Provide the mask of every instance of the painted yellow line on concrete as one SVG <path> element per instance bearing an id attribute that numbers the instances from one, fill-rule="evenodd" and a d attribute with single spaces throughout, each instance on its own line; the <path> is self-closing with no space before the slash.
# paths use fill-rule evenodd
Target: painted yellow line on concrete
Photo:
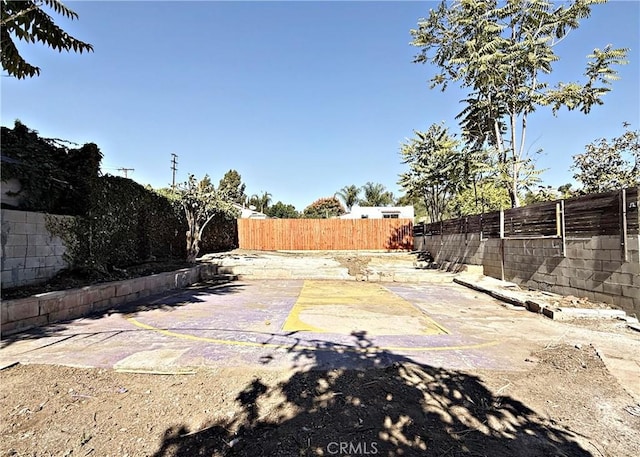
<path id="1" fill-rule="evenodd" d="M 464 345 L 448 346 L 435 346 L 409 347 L 393 346 L 366 348 L 361 348 L 349 346 L 345 346 L 338 344 L 334 347 L 321 347 L 306 345 L 294 345 L 252 342 L 201 337 L 189 334 L 180 333 L 156 327 L 140 322 L 132 317 L 127 317 L 127 320 L 136 327 L 155 332 L 167 336 L 187 340 L 225 345 L 257 347 L 279 349 L 295 346 L 296 349 L 318 351 L 372 353 L 383 351 L 414 352 L 429 351 L 465 350 L 478 349 L 497 345 L 502 342 L 498 340 L 487 341 L 482 343 Z"/>
<path id="2" fill-rule="evenodd" d="M 379 284 L 366 282 L 319 280 L 305 280 L 299 295 L 282 327 L 282 331 L 304 331 L 318 333 L 343 333 L 348 334 L 354 331 L 364 331 L 370 335 L 426 335 L 449 334 L 450 332 L 408 301 Z"/>

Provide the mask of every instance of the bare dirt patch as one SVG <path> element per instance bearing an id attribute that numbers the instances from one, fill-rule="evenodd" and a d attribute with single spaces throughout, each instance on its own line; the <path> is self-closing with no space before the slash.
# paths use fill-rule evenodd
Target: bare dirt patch
<path id="1" fill-rule="evenodd" d="M 244 368 L 200 371 L 192 375 L 155 375 L 41 365 L 19 366 L 0 371 L 1 451 L 4 456 L 58 455 L 75 456 L 308 456 L 325 455 L 444 456 L 593 456 L 629 457 L 640 455 L 640 418 L 634 414 L 632 398 L 612 378 L 594 348 L 562 345 L 541 348 L 529 356 L 531 368 L 526 372 L 460 371 L 415 364 L 398 356 L 391 366 L 376 369 L 376 361 L 391 354 L 355 354 L 342 356 L 367 358 L 372 368 L 360 371 L 347 369 L 270 371 Z"/>
<path id="2" fill-rule="evenodd" d="M 357 277 L 367 274 L 367 266 L 371 260 L 371 256 L 347 255 L 342 256 L 337 254 L 334 258 L 340 265 L 348 269 L 348 274 L 352 276 Z"/>

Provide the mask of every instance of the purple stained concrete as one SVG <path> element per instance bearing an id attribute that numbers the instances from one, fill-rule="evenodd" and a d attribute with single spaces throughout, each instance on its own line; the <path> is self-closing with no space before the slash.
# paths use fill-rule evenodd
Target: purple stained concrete
<path id="1" fill-rule="evenodd" d="M 512 368 L 511 363 L 501 355 L 496 346 L 465 348 L 493 341 L 500 336 L 491 330 L 479 332 L 460 322 L 460 311 L 478 306 L 478 300 L 468 295 L 463 288 L 439 285 L 392 284 L 387 286 L 388 290 L 409 301 L 451 332 L 445 335 L 410 335 L 378 336 L 299 332 L 282 332 L 282 327 L 302 288 L 302 280 L 263 280 L 232 283 L 223 287 L 191 289 L 146 299 L 130 306 L 128 313 L 116 313 L 96 319 L 81 319 L 43 331 L 43 335 L 23 336 L 2 345 L 0 361 L 13 358 L 26 363 L 53 363 L 69 365 L 107 367 L 119 366 L 135 368 L 137 354 L 143 352 L 145 364 L 158 356 L 157 365 L 164 367 L 203 367 L 253 365 L 264 367 L 351 368 L 384 367 L 396 362 L 412 361 L 447 368 Z M 152 329 L 135 326 L 129 318 Z M 161 332 L 167 331 L 179 335 L 168 335 Z M 403 350 L 397 348 L 415 348 L 419 350 Z M 225 340 L 227 344 L 210 340 Z"/>

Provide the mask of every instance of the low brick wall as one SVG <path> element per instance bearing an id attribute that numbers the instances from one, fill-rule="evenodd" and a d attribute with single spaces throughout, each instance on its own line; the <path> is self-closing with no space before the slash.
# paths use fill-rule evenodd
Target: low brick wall
<path id="1" fill-rule="evenodd" d="M 189 268 L 126 280 L 95 285 L 74 289 L 39 294 L 27 298 L 3 301 L 1 308 L 1 335 L 7 335 L 19 332 L 34 327 L 41 326 L 65 320 L 82 317 L 94 313 L 116 308 L 139 299 L 168 290 L 183 288 L 194 283 L 215 277 L 218 272 L 218 265 L 206 263 Z"/>
<path id="2" fill-rule="evenodd" d="M 580 297 L 584 297 L 614 305 L 630 313 L 640 314 L 640 249 L 637 235 L 628 236 L 627 261 L 623 260 L 620 237 L 616 235 L 595 236 L 587 238 L 566 238 L 566 257 L 562 252 L 562 239 L 489 239 L 481 240 L 479 234 L 453 234 L 444 235 L 425 236 L 418 240 L 417 246 L 430 252 L 437 263 L 453 270 L 464 264 L 482 265 L 485 275 L 501 279 L 504 270 L 504 279 L 531 288 Z"/>
<path id="3" fill-rule="evenodd" d="M 7 288 L 43 282 L 53 277 L 58 272 L 67 267 L 67 262 L 63 259 L 66 248 L 62 240 L 58 237 L 51 235 L 47 229 L 46 219 L 51 218 L 61 220 L 71 216 L 56 216 L 33 212 L 1 209 L 1 282 L 2 288 Z"/>

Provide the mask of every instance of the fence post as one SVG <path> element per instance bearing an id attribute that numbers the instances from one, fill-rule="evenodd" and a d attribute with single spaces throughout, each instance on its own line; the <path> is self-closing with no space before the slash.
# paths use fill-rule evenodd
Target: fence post
<path id="1" fill-rule="evenodd" d="M 562 257 L 566 257 L 566 247 L 565 224 L 565 203 L 564 199 L 556 204 L 556 220 L 557 236 L 561 238 L 561 251 Z"/>
<path id="2" fill-rule="evenodd" d="M 502 208 L 500 211 L 500 240 L 499 249 L 500 253 L 501 271 L 501 280 L 505 280 L 505 266 L 504 243 L 504 211 Z"/>
<path id="3" fill-rule="evenodd" d="M 626 262 L 628 261 L 628 250 L 627 227 L 627 214 L 626 193 L 626 189 L 621 189 L 620 194 L 620 233 L 621 251 L 622 260 Z"/>
<path id="4" fill-rule="evenodd" d="M 468 217 L 469 216 L 465 217 L 465 245 L 469 244 L 468 243 Z"/>

